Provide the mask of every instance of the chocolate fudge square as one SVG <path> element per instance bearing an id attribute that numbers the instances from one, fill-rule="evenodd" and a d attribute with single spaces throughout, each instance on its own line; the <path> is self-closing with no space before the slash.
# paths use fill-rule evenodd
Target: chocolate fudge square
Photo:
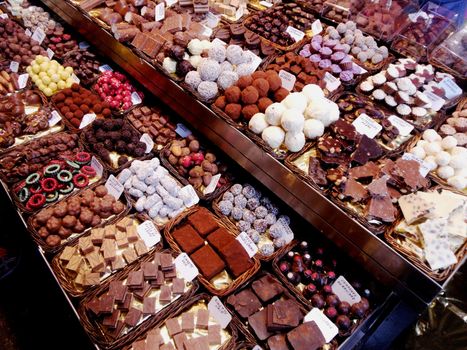
<path id="1" fill-rule="evenodd" d="M 314 321 L 306 322 L 297 327 L 291 331 L 287 335 L 287 339 L 290 344 L 294 350 L 315 350 L 320 348 L 325 344 L 325 340 L 323 335 L 318 327 Z"/>
<path id="2" fill-rule="evenodd" d="M 253 292 L 249 289 L 246 289 L 234 295 L 232 295 L 227 298 L 227 303 L 232 306 L 235 310 L 241 317 L 246 318 L 250 316 L 261 308 L 261 304 L 259 300 Z"/>
<path id="3" fill-rule="evenodd" d="M 296 303 L 290 300 L 280 300 L 272 304 L 267 305 L 267 329 L 272 332 L 288 330 L 298 326 L 300 322 L 303 317 L 302 313 L 300 309 Z"/>
<path id="4" fill-rule="evenodd" d="M 182 250 L 189 254 L 193 253 L 195 251 L 200 248 L 204 245 L 204 241 L 191 225 L 187 224 L 179 228 L 173 232 L 174 241 L 175 240 Z"/>
<path id="5" fill-rule="evenodd" d="M 219 227 L 215 219 L 213 214 L 208 210 L 204 208 L 200 208 L 197 212 L 193 214 L 188 217 L 188 221 L 196 230 L 203 237 L 205 237 Z"/>
<path id="6" fill-rule="evenodd" d="M 240 243 L 236 239 L 227 245 L 223 247 L 221 253 L 225 260 L 229 270 L 235 278 L 239 277 L 241 275 L 249 269 L 254 266 L 254 263 Z"/>
<path id="7" fill-rule="evenodd" d="M 267 310 L 266 308 L 248 317 L 248 322 L 258 338 L 262 341 L 266 339 L 273 334 L 267 331 Z"/>
<path id="8" fill-rule="evenodd" d="M 190 256 L 190 257 L 194 263 L 198 268 L 206 279 L 211 280 L 215 276 L 224 270 L 225 266 L 224 262 L 220 258 L 209 245 L 205 245 Z"/>
<path id="9" fill-rule="evenodd" d="M 278 334 L 268 338 L 267 343 L 269 347 L 270 350 L 289 350 L 286 340 L 286 335 L 284 334 Z"/>
<path id="10" fill-rule="evenodd" d="M 270 275 L 266 275 L 261 278 L 257 280 L 252 283 L 252 289 L 261 300 L 266 303 L 275 298 L 283 293 L 284 289 L 281 284 Z"/>
<path id="11" fill-rule="evenodd" d="M 217 251 L 219 252 L 223 249 L 221 248 L 228 245 L 235 240 L 235 237 L 228 232 L 225 228 L 221 227 L 220 227 L 208 236 L 207 240 L 212 247 Z"/>

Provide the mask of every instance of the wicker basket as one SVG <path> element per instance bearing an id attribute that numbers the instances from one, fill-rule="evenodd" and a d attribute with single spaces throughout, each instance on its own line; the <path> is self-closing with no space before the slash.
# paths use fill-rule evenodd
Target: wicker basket
<path id="1" fill-rule="evenodd" d="M 211 294 L 219 296 L 226 296 L 234 291 L 253 277 L 260 268 L 260 264 L 259 260 L 253 257 L 254 264 L 255 265 L 231 282 L 229 286 L 223 289 L 216 289 L 214 285 L 201 274 L 197 275 L 200 282 Z M 180 215 L 170 221 L 166 226 L 164 230 L 164 238 L 172 249 L 178 252 L 182 252 L 182 251 L 174 239 L 172 233 L 176 227 L 185 222 L 188 216 L 194 213 L 198 210 L 199 206 L 194 206 Z M 228 232 L 234 236 L 236 236 L 235 231 L 232 230 L 230 226 L 227 225 L 213 213 L 213 217 L 217 222 L 219 226 L 225 228 Z"/>
<path id="2" fill-rule="evenodd" d="M 56 253 L 59 250 L 67 244 L 71 244 L 80 237 L 90 231 L 94 227 L 90 227 L 79 233 L 74 233 L 68 238 L 62 241 L 59 245 L 54 247 L 50 247 L 39 234 L 35 228 L 34 229 L 33 221 L 40 211 L 33 215 L 28 218 L 27 223 L 28 229 L 31 234 L 34 241 L 41 247 L 44 252 L 52 254 Z M 119 200 L 125 205 L 125 209 L 121 213 L 102 220 L 101 224 L 100 224 L 95 227 L 102 227 L 108 224 L 114 223 L 124 216 L 126 216 L 130 210 L 130 206 L 126 195 L 122 195 Z M 99 181 L 88 188 L 84 190 L 91 189 L 103 184 L 103 181 Z M 83 191 L 81 190 L 67 198 L 69 198 L 80 195 L 79 194 Z M 59 202 L 54 204 L 48 208 L 53 208 L 61 203 Z"/>
<path id="3" fill-rule="evenodd" d="M 435 67 L 440 70 L 448 73 L 452 75 L 460 82 L 464 85 L 466 83 L 467 79 L 466 77 L 462 75 L 458 72 L 450 67 L 439 61 L 437 57 L 438 49 L 441 49 L 441 46 L 436 46 L 436 48 L 429 53 L 428 58 L 429 63 Z"/>
<path id="4" fill-rule="evenodd" d="M 181 307 L 186 302 L 192 299 L 198 288 L 198 285 L 196 281 L 191 282 L 191 288 L 184 294 L 161 310 L 156 314 L 151 316 L 125 334 L 116 339 L 106 332 L 104 328 L 94 320 L 92 315 L 87 311 L 86 306 L 92 299 L 107 292 L 112 281 L 123 280 L 127 277 L 130 272 L 139 270 L 143 262 L 152 261 L 154 257 L 154 252 L 153 252 L 137 263 L 124 269 L 105 281 L 106 282 L 85 296 L 81 301 L 77 310 L 83 327 L 93 341 L 103 349 L 120 349 L 131 342 L 143 332 L 150 328 L 152 324 L 156 323 L 170 315 Z M 169 253 L 176 257 L 177 254 L 169 250 L 163 250 L 162 253 Z"/>
<path id="5" fill-rule="evenodd" d="M 72 297 L 76 297 L 81 298 L 85 296 L 103 284 L 104 284 L 107 279 L 111 278 L 115 274 L 138 263 L 139 260 L 143 258 L 148 254 L 152 254 L 154 252 L 162 250 L 162 240 L 154 246 L 146 253 L 140 257 L 134 262 L 126 266 L 122 269 L 117 271 L 111 271 L 110 275 L 107 276 L 101 279 L 99 285 L 88 287 L 84 287 L 82 290 L 75 287 L 72 279 L 66 271 L 65 265 L 61 263 L 59 258 L 60 256 L 60 252 L 57 253 L 52 260 L 51 265 L 52 269 L 60 284 Z M 145 219 L 136 214 L 128 216 L 137 220 L 141 223 L 145 221 Z M 79 244 L 76 240 L 70 244 L 65 245 L 75 247 Z M 92 234 L 88 232 L 82 237 L 86 237 Z"/>

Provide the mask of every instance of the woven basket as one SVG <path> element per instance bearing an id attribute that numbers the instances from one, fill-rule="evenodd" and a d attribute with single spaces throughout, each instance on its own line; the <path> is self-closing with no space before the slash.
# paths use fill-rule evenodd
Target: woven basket
<path id="1" fill-rule="evenodd" d="M 212 294 L 218 296 L 226 296 L 234 291 L 253 277 L 260 268 L 260 264 L 259 260 L 253 257 L 254 264 L 255 265 L 231 282 L 229 286 L 223 289 L 216 289 L 214 285 L 201 274 L 198 275 L 198 279 L 203 286 Z M 166 226 L 164 230 L 164 236 L 166 241 L 172 249 L 178 252 L 182 252 L 182 251 L 174 239 L 172 233 L 177 227 L 184 223 L 188 216 L 194 213 L 198 210 L 199 206 L 194 206 L 180 215 L 170 221 Z M 226 225 L 223 221 L 213 214 L 213 218 L 215 219 L 219 226 L 225 228 L 228 232 L 234 236 L 236 236 L 236 231 L 233 231 L 230 226 Z"/>
<path id="2" fill-rule="evenodd" d="M 86 306 L 92 299 L 107 292 L 112 281 L 125 280 L 130 272 L 139 270 L 142 264 L 148 261 L 152 261 L 154 257 L 154 252 L 153 252 L 135 264 L 127 267 L 120 271 L 110 278 L 105 281 L 101 286 L 86 295 L 81 301 L 77 310 L 83 327 L 93 341 L 103 349 L 120 349 L 134 340 L 143 332 L 151 328 L 152 324 L 156 323 L 170 315 L 181 307 L 186 302 L 192 299 L 198 288 L 198 285 L 196 281 L 191 282 L 191 287 L 187 292 L 155 314 L 151 316 L 125 334 L 116 339 L 106 332 L 105 328 L 94 319 L 91 313 L 87 311 Z M 174 257 L 178 254 L 169 250 L 163 250 L 162 253 L 171 253 Z"/>
<path id="3" fill-rule="evenodd" d="M 40 211 L 33 215 L 28 218 L 27 223 L 28 229 L 31 234 L 34 241 L 41 247 L 44 252 L 52 254 L 56 253 L 59 250 L 67 244 L 71 244 L 79 238 L 91 230 L 94 227 L 89 227 L 82 232 L 78 234 L 74 233 L 67 239 L 62 241 L 59 245 L 54 247 L 50 247 L 38 233 L 36 229 L 34 228 L 33 221 Z M 119 200 L 125 205 L 125 209 L 121 213 L 102 220 L 101 224 L 95 227 L 102 227 L 108 224 L 114 223 L 124 216 L 126 216 L 130 209 L 129 203 L 126 195 L 122 195 Z M 103 184 L 103 181 L 99 181 L 84 190 L 91 189 Z M 74 197 L 79 195 L 83 190 L 80 190 L 68 198 Z M 59 202 L 54 204 L 49 208 L 53 208 L 61 202 Z"/>
<path id="4" fill-rule="evenodd" d="M 236 315 L 235 315 L 232 320 L 233 324 L 234 323 L 238 330 L 238 336 L 239 340 L 236 344 L 234 350 L 251 350 L 256 346 L 258 345 L 254 337 L 242 323 Z"/>
<path id="5" fill-rule="evenodd" d="M 212 192 L 206 195 L 199 189 L 195 188 L 196 193 L 200 199 L 209 202 L 227 190 L 234 179 L 234 176 L 230 173 L 226 173 L 222 174 L 222 178 L 226 179 L 226 183 L 222 186 L 218 187 Z M 172 176 L 185 186 L 190 184 L 188 180 L 184 177 L 179 174 L 178 172 L 168 160 L 165 155 L 165 152 L 170 149 L 172 143 L 168 143 L 160 152 L 159 157 L 162 164 L 171 174 Z"/>
<path id="6" fill-rule="evenodd" d="M 110 275 L 105 277 L 100 280 L 100 284 L 98 285 L 87 287 L 83 287 L 83 289 L 79 289 L 74 286 L 73 280 L 66 271 L 65 265 L 61 263 L 59 257 L 61 251 L 57 253 L 54 257 L 51 262 L 51 266 L 61 286 L 73 297 L 81 298 L 85 296 L 95 289 L 104 284 L 107 279 L 111 278 L 115 274 L 138 263 L 138 261 L 145 257 L 148 254 L 152 254 L 154 252 L 162 250 L 162 241 L 160 241 L 146 253 L 138 258 L 137 260 L 121 269 L 117 271 L 112 271 Z M 128 216 L 131 218 L 137 219 L 141 223 L 145 221 L 145 219 L 141 218 L 136 214 Z M 75 247 L 78 245 L 78 241 L 76 240 L 70 244 L 65 245 Z M 87 237 L 92 234 L 88 232 L 82 237 Z"/>
<path id="7" fill-rule="evenodd" d="M 467 80 L 466 76 L 461 75 L 460 73 L 448 66 L 443 63 L 444 62 L 439 61 L 437 56 L 438 52 L 442 47 L 441 46 L 437 46 L 429 53 L 428 58 L 429 63 L 435 67 L 440 70 L 448 73 L 452 75 L 460 82 L 464 85 L 465 84 Z"/>

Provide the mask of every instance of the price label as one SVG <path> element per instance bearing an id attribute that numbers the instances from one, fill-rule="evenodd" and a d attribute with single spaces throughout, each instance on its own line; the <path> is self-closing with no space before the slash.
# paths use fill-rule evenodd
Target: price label
<path id="1" fill-rule="evenodd" d="M 167 7 L 170 7 L 176 4 L 177 2 L 178 4 L 178 0 L 166 0 Z"/>
<path id="2" fill-rule="evenodd" d="M 110 71 L 114 71 L 113 70 L 109 65 L 105 64 L 106 65 L 103 65 L 98 68 L 100 72 Z"/>
<path id="3" fill-rule="evenodd" d="M 411 124 L 400 118 L 394 115 L 392 115 L 388 117 L 388 119 L 394 127 L 395 126 L 398 130 L 400 135 L 404 136 L 408 136 L 414 128 Z"/>
<path id="4" fill-rule="evenodd" d="M 11 61 L 10 66 L 9 65 L 10 70 L 14 73 L 17 73 L 19 68 L 19 63 L 15 61 Z"/>
<path id="5" fill-rule="evenodd" d="M 158 230 L 155 226 L 152 221 L 148 220 L 137 226 L 137 231 L 139 235 L 143 240 L 145 244 L 148 248 L 151 248 L 161 241 L 161 236 Z"/>
<path id="6" fill-rule="evenodd" d="M 277 222 L 276 221 L 276 225 L 280 225 L 280 226 L 284 232 L 285 233 L 283 237 L 285 239 L 286 243 L 287 244 L 288 244 L 293 240 L 294 236 L 294 234 L 292 230 L 287 222 L 284 218 L 279 218 Z"/>
<path id="7" fill-rule="evenodd" d="M 445 95 L 448 99 L 452 99 L 456 97 L 461 95 L 463 91 L 462 90 L 454 81 L 452 78 L 445 77 L 438 85 L 439 87 L 444 89 L 445 93 Z"/>
<path id="8" fill-rule="evenodd" d="M 20 89 L 21 89 L 25 88 L 27 83 L 29 79 L 29 75 L 28 73 L 24 73 L 24 74 L 19 75 L 18 80 L 18 85 Z"/>
<path id="9" fill-rule="evenodd" d="M 205 36 L 209 37 L 211 36 L 213 31 L 212 28 L 211 28 L 206 25 L 202 25 L 203 29 L 202 35 Z"/>
<path id="10" fill-rule="evenodd" d="M 251 350 L 263 350 L 263 348 L 258 345 L 257 345 Z"/>
<path id="11" fill-rule="evenodd" d="M 290 35 L 295 41 L 296 42 L 300 42 L 298 41 L 302 40 L 305 35 L 305 33 L 293 27 L 289 26 L 288 26 L 286 30 L 286 32 L 290 34 Z"/>
<path id="12" fill-rule="evenodd" d="M 7 13 L 4 13 L 0 14 L 0 19 L 8 19 L 8 14 Z"/>
<path id="13" fill-rule="evenodd" d="M 434 111 L 439 111 L 443 106 L 445 102 L 445 100 L 440 97 L 432 92 L 428 90 L 425 90 L 424 93 L 430 100 L 431 102 L 431 109 Z"/>
<path id="14" fill-rule="evenodd" d="M 132 92 L 131 96 L 131 100 L 133 105 L 137 105 L 142 103 L 142 100 L 140 96 L 137 92 Z"/>
<path id="15" fill-rule="evenodd" d="M 192 185 L 188 185 L 179 190 L 179 198 L 183 198 L 184 202 L 184 205 L 188 208 L 192 206 L 197 204 L 199 202 L 199 198 L 197 194 Z"/>
<path id="16" fill-rule="evenodd" d="M 47 55 L 50 60 L 52 59 L 54 55 L 54 51 L 52 51 L 49 47 L 47 50 Z"/>
<path id="17" fill-rule="evenodd" d="M 91 160 L 90 166 L 95 170 L 98 177 L 102 177 L 103 171 L 103 165 L 99 162 L 95 156 L 93 156 Z"/>
<path id="18" fill-rule="evenodd" d="M 212 12 L 208 12 L 206 16 L 206 23 L 209 27 L 214 28 L 217 26 L 220 20 L 219 16 L 214 15 Z"/>
<path id="19" fill-rule="evenodd" d="M 226 45 L 228 44 L 223 41 L 217 38 L 215 38 L 212 42 L 213 45 L 217 45 L 228 46 Z"/>
<path id="20" fill-rule="evenodd" d="M 345 301 L 352 305 L 361 301 L 361 297 L 358 293 L 343 276 L 339 276 L 336 280 L 332 285 L 332 289 L 333 293 L 337 295 L 340 301 Z"/>
<path id="21" fill-rule="evenodd" d="M 240 6 L 236 11 L 235 15 L 235 19 L 238 20 L 244 15 L 244 10 L 246 9 L 242 6 Z"/>
<path id="22" fill-rule="evenodd" d="M 154 142 L 150 136 L 149 134 L 145 133 L 141 136 L 140 141 L 146 144 L 146 148 L 145 153 L 150 153 L 152 150 L 154 146 Z"/>
<path id="23" fill-rule="evenodd" d="M 32 34 L 30 30 L 28 29 L 26 29 L 25 32 L 26 35 L 30 37 L 32 36 Z"/>
<path id="24" fill-rule="evenodd" d="M 352 65 L 353 66 L 353 70 L 355 73 L 360 75 L 363 74 L 367 73 L 367 70 L 366 70 L 362 67 L 353 62 Z"/>
<path id="25" fill-rule="evenodd" d="M 83 129 L 84 128 L 90 124 L 96 119 L 96 115 L 92 113 L 88 114 L 85 114 L 82 119 L 80 125 L 79 129 Z"/>
<path id="26" fill-rule="evenodd" d="M 80 82 L 80 79 L 73 73 L 72 73 L 71 77 L 73 81 L 77 84 L 81 83 Z"/>
<path id="27" fill-rule="evenodd" d="M 296 81 L 296 77 L 292 74 L 283 70 L 280 70 L 278 75 L 281 79 L 282 83 L 282 87 L 288 90 L 288 91 L 292 91 Z"/>
<path id="28" fill-rule="evenodd" d="M 267 8 L 269 8 L 273 6 L 273 4 L 266 1 L 260 1 L 259 4 Z"/>
<path id="29" fill-rule="evenodd" d="M 352 125 L 356 128 L 357 132 L 368 137 L 372 139 L 382 130 L 382 126 L 375 121 L 367 115 L 363 113 L 356 119 L 355 119 Z"/>
<path id="30" fill-rule="evenodd" d="M 304 322 L 308 322 L 313 321 L 317 324 L 318 327 L 321 331 L 325 339 L 326 343 L 329 343 L 338 333 L 338 329 L 336 325 L 324 315 L 324 313 L 317 308 L 313 308 L 304 318 Z"/>
<path id="31" fill-rule="evenodd" d="M 155 21 L 160 21 L 164 19 L 165 17 L 165 4 L 166 3 L 162 2 L 158 4 L 157 3 L 155 10 Z"/>
<path id="32" fill-rule="evenodd" d="M 90 47 L 90 44 L 88 42 L 84 41 L 83 41 L 78 44 L 80 49 L 83 49 L 84 50 Z"/>
<path id="33" fill-rule="evenodd" d="M 248 254 L 250 258 L 254 256 L 258 252 L 258 248 L 257 246 L 251 239 L 246 232 L 241 232 L 236 238 L 236 239 L 243 247 Z"/>
<path id="34" fill-rule="evenodd" d="M 198 269 L 194 264 L 193 262 L 186 253 L 181 253 L 174 261 L 177 270 L 186 281 L 190 282 L 195 278 L 197 277 L 199 273 Z"/>
<path id="35" fill-rule="evenodd" d="M 48 120 L 49 127 L 53 127 L 54 126 L 61 121 L 61 117 L 57 111 L 55 110 L 53 111 L 52 111 L 49 119 Z"/>
<path id="36" fill-rule="evenodd" d="M 192 132 L 184 125 L 180 123 L 178 123 L 176 127 L 175 131 L 180 137 L 184 138 L 192 134 Z"/>
<path id="37" fill-rule="evenodd" d="M 112 195 L 117 200 L 118 200 L 123 192 L 124 188 L 123 183 L 122 185 L 114 175 L 110 175 L 108 179 L 105 184 L 105 186 L 107 189 L 108 193 Z"/>
<path id="38" fill-rule="evenodd" d="M 313 36 L 318 34 L 322 32 L 323 28 L 321 23 L 319 19 L 318 19 L 313 22 L 311 27 Z"/>
<path id="39" fill-rule="evenodd" d="M 39 43 L 39 45 L 42 44 L 42 43 L 46 36 L 45 32 L 41 29 L 43 28 L 37 27 L 33 34 L 31 38 Z"/>
<path id="40" fill-rule="evenodd" d="M 244 52 L 244 56 L 245 54 L 250 57 L 249 58 L 248 61 L 249 61 L 251 65 L 253 70 L 256 70 L 260 64 L 261 64 L 262 60 L 259 56 L 256 55 L 252 52 L 248 50 L 249 51 Z"/>
<path id="41" fill-rule="evenodd" d="M 338 79 L 328 72 L 326 72 L 324 76 L 324 80 L 326 84 L 326 89 L 330 91 L 331 92 L 335 90 L 339 87 L 341 83 L 339 79 Z"/>
<path id="42" fill-rule="evenodd" d="M 413 160 L 419 163 L 420 165 L 419 171 L 421 176 L 424 177 L 429 173 L 430 169 L 430 167 L 428 167 L 424 161 L 414 155 L 410 153 L 404 153 L 402 157 L 402 159 L 407 160 Z"/>
<path id="43" fill-rule="evenodd" d="M 232 316 L 231 315 L 225 307 L 217 296 L 213 296 L 208 304 L 209 315 L 210 314 L 216 320 L 223 329 L 225 329 L 231 321 L 232 320 Z"/>
<path id="44" fill-rule="evenodd" d="M 221 177 L 221 174 L 216 174 L 218 175 L 213 176 L 208 186 L 204 188 L 203 194 L 206 195 L 212 193 L 217 187 L 217 185 Z"/>

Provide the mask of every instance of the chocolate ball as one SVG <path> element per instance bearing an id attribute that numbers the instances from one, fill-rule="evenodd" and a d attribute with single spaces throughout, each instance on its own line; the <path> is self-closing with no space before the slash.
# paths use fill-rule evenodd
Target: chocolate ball
<path id="1" fill-rule="evenodd" d="M 325 304 L 325 301 L 322 295 L 318 294 L 316 294 L 312 296 L 311 300 L 310 300 L 313 306 L 320 309 L 324 308 Z"/>
<path id="2" fill-rule="evenodd" d="M 338 297 L 334 294 L 331 294 L 326 297 L 326 304 L 329 306 L 336 307 L 339 303 L 340 302 Z"/>
<path id="3" fill-rule="evenodd" d="M 339 303 L 337 307 L 338 312 L 343 315 L 347 315 L 350 311 L 351 307 L 349 303 L 347 302 L 343 301 Z"/>
<path id="4" fill-rule="evenodd" d="M 345 331 L 349 329 L 351 325 L 351 321 L 348 316 L 344 315 L 339 315 L 336 320 L 336 324 L 340 330 Z"/>
<path id="5" fill-rule="evenodd" d="M 337 310 L 333 307 L 332 306 L 325 309 L 324 313 L 329 319 L 334 320 L 337 316 L 338 315 Z"/>

